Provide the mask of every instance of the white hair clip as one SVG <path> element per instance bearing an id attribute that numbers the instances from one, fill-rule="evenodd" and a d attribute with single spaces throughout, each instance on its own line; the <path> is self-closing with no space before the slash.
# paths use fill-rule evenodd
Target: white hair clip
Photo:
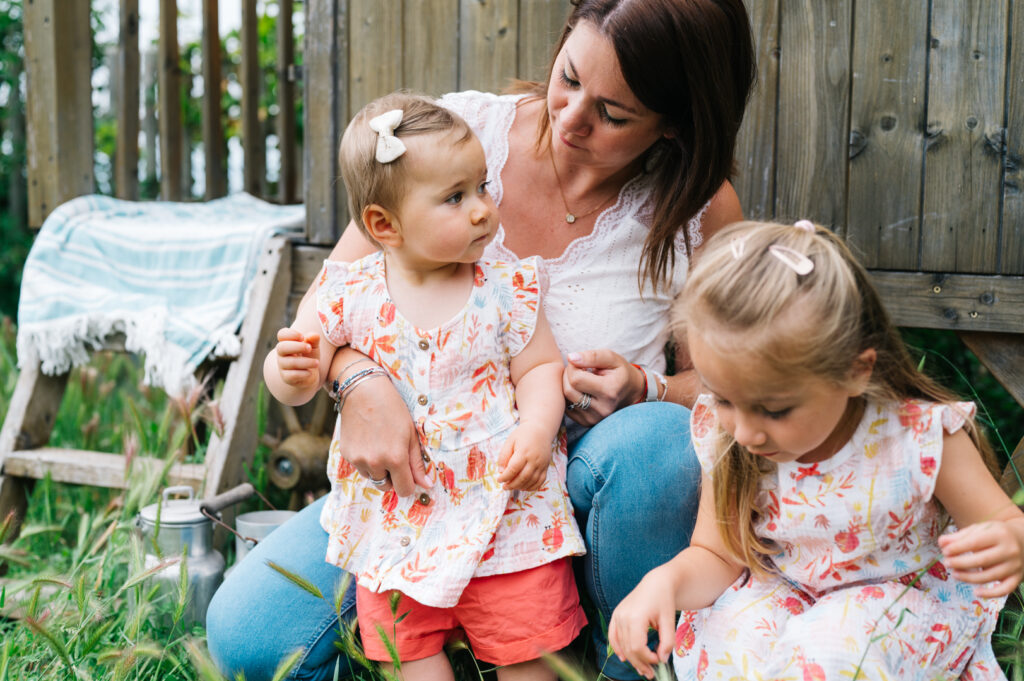
<path id="1" fill-rule="evenodd" d="M 810 233 L 815 233 L 815 228 L 814 224 L 810 220 L 802 219 L 797 221 L 794 225 L 797 228 L 806 231 Z"/>
<path id="2" fill-rule="evenodd" d="M 395 160 L 404 154 L 406 150 L 404 143 L 394 135 L 394 131 L 402 122 L 403 110 L 395 109 L 375 117 L 369 121 L 370 128 L 378 133 L 375 156 L 378 162 L 386 164 Z"/>
<path id="3" fill-rule="evenodd" d="M 814 268 L 814 263 L 806 255 L 788 247 L 776 244 L 772 244 L 769 248 L 769 252 L 780 261 L 799 275 L 808 275 Z"/>

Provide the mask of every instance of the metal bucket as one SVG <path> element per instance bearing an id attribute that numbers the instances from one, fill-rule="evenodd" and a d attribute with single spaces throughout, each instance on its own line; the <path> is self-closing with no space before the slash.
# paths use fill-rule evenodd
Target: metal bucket
<path id="1" fill-rule="evenodd" d="M 264 539 L 275 529 L 283 524 L 297 513 L 295 511 L 279 510 L 265 510 L 240 514 L 235 519 L 235 528 L 237 532 L 235 539 L 235 562 L 236 566 L 244 558 L 255 545 Z"/>

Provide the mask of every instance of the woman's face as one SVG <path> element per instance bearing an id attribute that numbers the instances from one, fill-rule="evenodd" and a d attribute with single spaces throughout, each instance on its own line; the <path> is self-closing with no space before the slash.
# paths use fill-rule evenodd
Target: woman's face
<path id="1" fill-rule="evenodd" d="M 547 101 L 553 152 L 573 164 L 607 167 L 617 171 L 635 162 L 642 153 L 658 140 L 667 135 L 660 115 L 649 110 L 637 99 L 624 80 L 612 43 L 589 22 L 581 21 L 573 29 L 556 58 L 549 81 Z"/>

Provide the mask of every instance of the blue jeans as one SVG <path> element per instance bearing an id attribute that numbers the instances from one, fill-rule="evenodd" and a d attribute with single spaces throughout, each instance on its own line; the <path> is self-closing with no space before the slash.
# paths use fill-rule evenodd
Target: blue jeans
<path id="1" fill-rule="evenodd" d="M 335 644 L 339 639 L 338 616 L 333 606 L 335 591 L 346 573 L 325 561 L 328 535 L 319 525 L 319 515 L 325 501 L 325 496 L 300 512 L 258 544 L 232 571 L 215 594 L 207 614 L 207 639 L 211 657 L 228 679 L 243 671 L 247 681 L 264 681 L 272 678 L 279 663 L 296 650 L 303 649 L 303 654 L 286 679 L 305 681 L 321 681 L 334 678 L 335 665 L 339 664 L 339 679 L 350 675 L 348 659 Z M 267 565 L 271 561 L 304 578 L 319 588 L 324 598 L 316 598 Z M 342 618 L 355 617 L 355 585 L 353 580 L 341 606 Z"/>
<path id="2" fill-rule="evenodd" d="M 599 670 L 614 679 L 641 679 L 632 667 L 609 653 L 606 630 L 612 611 L 648 571 L 668 561 L 689 544 L 697 511 L 701 471 L 692 449 L 689 426 L 689 410 L 674 403 L 643 403 L 619 410 L 583 434 L 575 443 L 571 444 L 567 475 L 568 490 L 589 552 L 582 560 L 585 586 L 603 621 L 590 623 Z"/>

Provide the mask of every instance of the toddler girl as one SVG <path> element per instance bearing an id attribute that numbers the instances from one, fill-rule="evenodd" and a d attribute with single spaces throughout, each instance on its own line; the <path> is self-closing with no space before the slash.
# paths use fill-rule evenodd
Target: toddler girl
<path id="1" fill-rule="evenodd" d="M 357 613 L 365 654 L 372 660 L 391 661 L 384 637 L 395 643 L 404 679 L 453 678 L 442 645 L 462 629 L 478 658 L 499 665 L 499 679 L 555 678 L 539 655 L 566 647 L 585 624 L 568 557 L 585 553 L 565 489 L 566 441 L 559 429 L 564 409 L 561 358 L 541 308 L 535 259 L 509 263 L 478 260 L 498 227 L 497 209 L 487 190 L 485 157 L 479 141 L 461 118 L 423 97 L 398 92 L 372 102 L 355 116 L 342 138 L 340 160 L 352 217 L 381 251 L 350 264 L 326 261 L 319 276 L 316 308 L 279 333 L 277 346 L 263 366 L 269 390 L 283 403 L 298 404 L 309 400 L 324 382 L 337 346 L 350 345 L 372 358 L 331 370 L 340 419 L 359 416 L 345 409 L 346 397 L 364 381 L 385 378 L 395 383 L 417 425 L 431 487 L 398 498 L 384 471 L 358 470 L 339 456 L 336 429 L 327 466 L 333 487 L 320 520 L 330 536 L 327 559 L 357 578 Z M 402 594 L 394 608 L 393 591 Z"/>
<path id="2" fill-rule="evenodd" d="M 713 237 L 688 281 L 677 312 L 703 391 L 691 415 L 694 444 L 704 472 L 696 528 L 689 548 L 649 574 L 612 614 L 609 639 L 617 654 L 650 678 L 654 663 L 668 658 L 671 642 L 654 652 L 646 648 L 648 626 L 657 628 L 662 642 L 670 642 L 677 609 L 682 611 L 675 637 L 675 668 L 679 679 L 974 679 L 1002 679 L 989 640 L 1005 596 L 1016 588 L 1024 572 L 1024 516 L 998 485 L 987 462 L 992 457 L 974 422 L 975 405 L 957 401 L 916 369 L 860 265 L 834 234 L 803 220 L 795 225 L 739 223 Z"/>

